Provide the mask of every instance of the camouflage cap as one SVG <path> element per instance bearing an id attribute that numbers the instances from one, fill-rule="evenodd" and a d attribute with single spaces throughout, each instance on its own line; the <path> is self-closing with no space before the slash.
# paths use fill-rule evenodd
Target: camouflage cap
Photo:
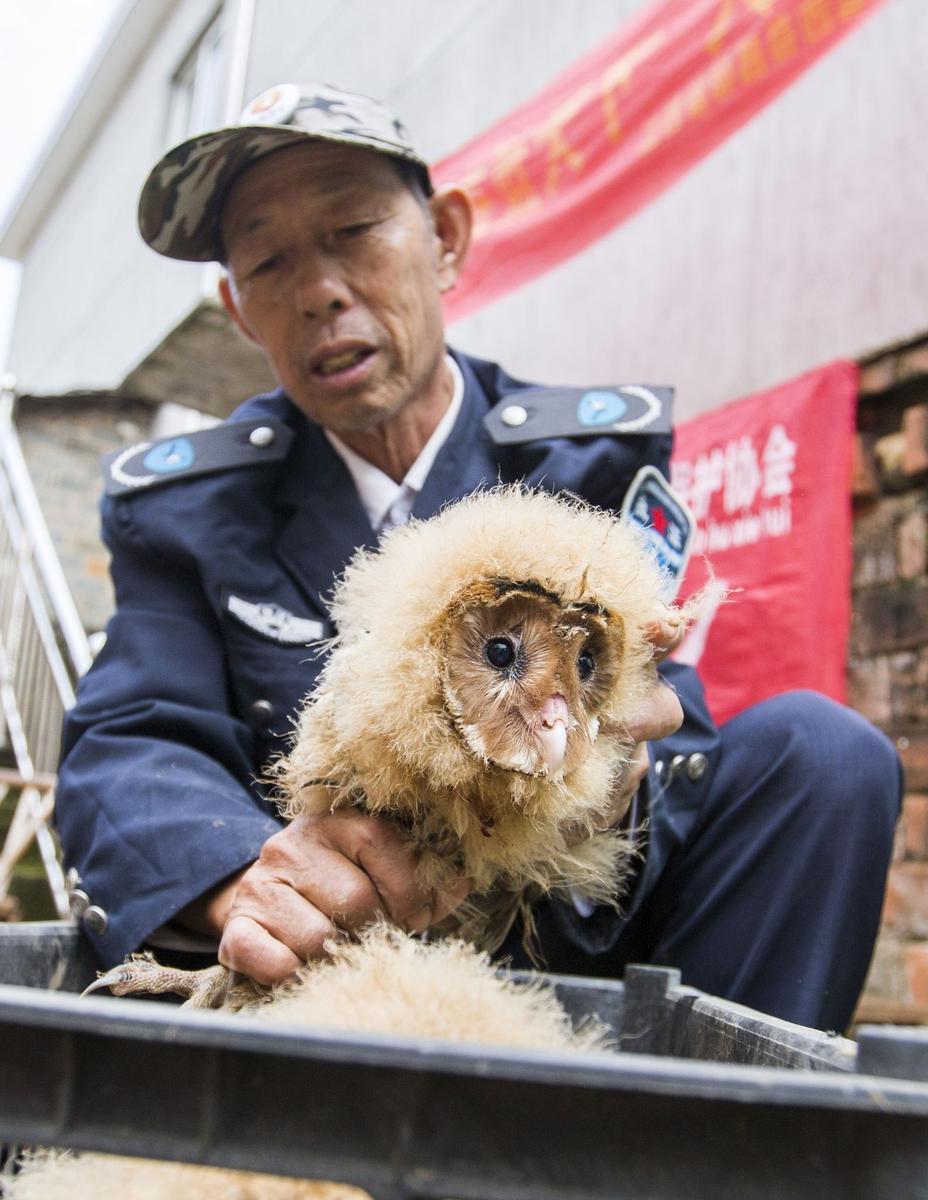
<path id="1" fill-rule="evenodd" d="M 254 161 L 282 147 L 309 138 L 369 148 L 409 162 L 419 169 L 426 194 L 432 191 L 427 164 L 413 146 L 405 127 L 391 111 L 376 100 L 324 84 L 282 84 L 262 92 L 245 108 L 238 124 L 195 136 L 169 150 L 151 172 L 140 194 L 138 217 L 142 237 L 153 249 L 171 258 L 192 261 L 214 261 L 222 255 L 218 225 L 223 199 L 236 178 Z"/>

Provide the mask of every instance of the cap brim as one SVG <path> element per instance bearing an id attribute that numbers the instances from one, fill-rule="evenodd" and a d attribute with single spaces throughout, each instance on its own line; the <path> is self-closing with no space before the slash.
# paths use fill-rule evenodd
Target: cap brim
<path id="1" fill-rule="evenodd" d="M 363 138 L 347 132 L 311 132 L 294 126 L 254 125 L 232 126 L 198 135 L 170 149 L 151 171 L 141 191 L 138 209 L 139 228 L 144 241 L 160 254 L 176 259 L 199 262 L 216 261 L 221 252 L 217 228 L 223 199 L 237 176 L 256 160 L 290 144 L 307 140 L 339 143 L 386 154 L 419 166 L 428 179 L 428 166 L 416 154 L 392 143 L 379 142 L 367 133 Z"/>

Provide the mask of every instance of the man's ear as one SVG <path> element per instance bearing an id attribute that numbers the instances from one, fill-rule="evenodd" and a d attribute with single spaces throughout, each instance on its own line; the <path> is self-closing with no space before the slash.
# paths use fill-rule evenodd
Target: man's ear
<path id="1" fill-rule="evenodd" d="M 442 292 L 450 290 L 457 281 L 470 244 L 473 222 L 473 211 L 471 202 L 466 192 L 458 187 L 449 187 L 438 192 L 430 198 L 429 203 L 434 225 L 438 259 L 437 264 L 439 287 Z"/>
<path id="2" fill-rule="evenodd" d="M 234 290 L 229 275 L 224 271 L 219 280 L 218 289 L 223 306 L 240 332 L 251 341 L 256 342 L 257 340 L 245 322 L 239 309 Z"/>

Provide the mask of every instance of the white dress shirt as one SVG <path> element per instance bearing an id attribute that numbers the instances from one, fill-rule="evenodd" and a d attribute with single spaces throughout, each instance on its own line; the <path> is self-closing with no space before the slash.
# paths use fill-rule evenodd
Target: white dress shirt
<path id="1" fill-rule="evenodd" d="M 363 458 L 343 442 L 337 435 L 324 428 L 324 433 L 350 473 L 363 507 L 374 531 L 378 533 L 406 522 L 436 457 L 450 434 L 461 408 L 464 391 L 464 382 L 459 366 L 449 354 L 445 359 L 453 378 L 453 392 L 448 409 L 400 483 L 396 482 L 381 470 Z"/>

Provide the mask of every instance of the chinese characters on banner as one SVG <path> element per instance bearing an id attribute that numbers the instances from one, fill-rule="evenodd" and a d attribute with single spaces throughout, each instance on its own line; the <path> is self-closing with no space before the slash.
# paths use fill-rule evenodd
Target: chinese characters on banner
<path id="1" fill-rule="evenodd" d="M 655 0 L 538 94 L 458 151 L 431 167 L 438 186 L 456 183 L 468 188 L 476 209 L 475 235 L 465 272 L 445 301 L 449 321 L 465 316 L 563 262 L 634 214 L 752 117 L 886 0 Z"/>
<path id="2" fill-rule="evenodd" d="M 682 598 L 707 585 L 704 613 L 675 657 L 698 665 L 715 719 L 722 722 L 749 704 L 791 688 L 813 688 L 844 700 L 846 647 L 850 617 L 851 526 L 850 480 L 858 375 L 853 363 L 838 362 L 684 423 L 677 429 L 671 482 L 690 507 L 698 525 Z"/>

